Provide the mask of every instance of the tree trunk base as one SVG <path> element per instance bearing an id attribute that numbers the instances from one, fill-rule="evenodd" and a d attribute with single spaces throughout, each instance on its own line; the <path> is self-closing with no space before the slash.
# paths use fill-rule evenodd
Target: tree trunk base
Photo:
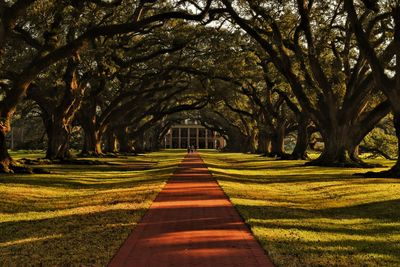
<path id="1" fill-rule="evenodd" d="M 36 167 L 37 168 L 32 168 L 24 166 L 16 165 L 9 166 L 5 168 L 2 164 L 0 167 L 0 173 L 15 174 L 50 174 L 51 172 L 45 169 Z"/>
<path id="2" fill-rule="evenodd" d="M 267 152 L 269 153 L 263 153 L 262 155 L 263 157 L 276 158 L 281 158 L 286 156 L 285 153 Z"/>
<path id="3" fill-rule="evenodd" d="M 78 154 L 78 157 L 83 157 L 83 158 L 87 157 L 91 157 L 100 158 L 104 157 L 104 154 L 103 153 L 91 152 L 82 152 Z"/>
<path id="4" fill-rule="evenodd" d="M 396 165 L 391 168 L 391 169 L 379 172 L 372 172 L 372 171 L 364 173 L 359 173 L 353 175 L 369 178 L 400 178 L 400 167 Z"/>
<path id="5" fill-rule="evenodd" d="M 13 173 L 12 166 L 16 164 L 15 163 L 12 159 L 11 157 L 7 157 L 1 161 L 0 164 L 0 173 Z"/>
<path id="6" fill-rule="evenodd" d="M 278 160 L 307 160 L 309 159 L 307 155 L 307 154 L 302 155 L 298 154 L 279 153 L 274 153 L 270 152 L 271 153 L 264 153 L 260 156 L 272 158 L 276 158 Z"/>
<path id="7" fill-rule="evenodd" d="M 372 168 L 381 167 L 383 166 L 379 164 L 375 164 L 367 163 L 361 160 L 356 160 L 336 161 L 329 161 L 317 159 L 305 163 L 305 166 L 310 166 L 329 167 L 350 168 Z"/>
<path id="8" fill-rule="evenodd" d="M 58 164 L 65 165 L 114 165 L 111 163 L 107 162 L 98 160 L 82 159 L 77 159 L 71 158 L 69 159 L 55 160 L 54 162 Z"/>
<path id="9" fill-rule="evenodd" d="M 280 158 L 283 160 L 308 160 L 310 159 L 307 154 L 308 153 L 300 154 L 295 154 L 291 153 L 293 154 L 286 154 L 282 157 Z"/>

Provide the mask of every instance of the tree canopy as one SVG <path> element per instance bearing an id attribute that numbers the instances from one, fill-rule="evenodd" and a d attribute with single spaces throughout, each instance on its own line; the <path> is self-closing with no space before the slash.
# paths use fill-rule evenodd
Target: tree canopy
<path id="1" fill-rule="evenodd" d="M 307 150 L 313 143 L 313 136 L 319 136 L 325 146 L 319 158 L 308 163 L 314 165 L 349 167 L 368 166 L 359 156 L 360 151 L 398 156 L 400 149 L 378 147 L 376 140 L 396 140 L 400 148 L 400 65 L 395 59 L 400 56 L 400 5 L 398 1 L 333 1 L 293 0 L 289 1 L 211 0 L 204 1 L 178 0 L 161 1 L 153 0 L 62 0 L 1 0 L 0 5 L 0 159 L 2 172 L 11 172 L 17 169 L 7 150 L 7 138 L 16 122 L 37 113 L 36 120 L 27 119 L 30 123 L 41 124 L 46 136 L 46 157 L 53 160 L 71 158 L 70 150 L 74 132 L 80 131 L 81 154 L 99 155 L 117 150 L 115 139 L 120 152 L 139 152 L 160 148 L 160 143 L 172 124 L 188 117 L 198 119 L 205 127 L 218 131 L 227 141 L 227 150 L 258 153 L 283 159 L 307 159 Z M 387 174 L 398 177 L 400 170 L 400 160 Z M 292 149 L 285 149 L 284 142 L 289 135 L 295 139 Z"/>

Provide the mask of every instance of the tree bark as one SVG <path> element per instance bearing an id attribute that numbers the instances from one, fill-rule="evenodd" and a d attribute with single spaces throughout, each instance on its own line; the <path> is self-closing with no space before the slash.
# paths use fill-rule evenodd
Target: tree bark
<path id="1" fill-rule="evenodd" d="M 285 127 L 280 125 L 272 135 L 271 142 L 271 153 L 268 155 L 272 157 L 277 157 L 282 158 L 285 156 L 284 147 Z"/>
<path id="2" fill-rule="evenodd" d="M 297 135 L 296 144 L 294 149 L 291 155 L 291 158 L 296 160 L 299 159 L 305 160 L 308 159 L 307 151 L 309 140 L 309 135 L 308 126 L 309 120 L 307 119 L 300 119 L 299 123 L 298 124 Z"/>
<path id="3" fill-rule="evenodd" d="M 84 133 L 84 140 L 83 147 L 81 153 L 83 155 L 89 155 L 98 156 L 102 154 L 101 141 L 102 137 L 100 131 L 98 131 L 96 123 L 96 116 L 95 112 L 96 106 L 88 103 L 89 107 L 85 109 L 80 112 L 79 121 Z"/>
<path id="4" fill-rule="evenodd" d="M 271 140 L 269 136 L 267 131 L 264 129 L 260 129 L 258 139 L 258 145 L 257 152 L 260 154 L 265 155 L 269 155 L 271 152 Z"/>
<path id="5" fill-rule="evenodd" d="M 122 153 L 132 153 L 133 151 L 132 145 L 130 143 L 127 127 L 122 127 L 124 128 L 116 129 L 115 133 L 119 146 L 119 152 Z"/>
<path id="6" fill-rule="evenodd" d="M 84 140 L 83 147 L 81 153 L 83 155 L 99 156 L 102 155 L 101 138 L 98 134 L 98 133 L 93 127 L 93 125 L 85 125 L 84 127 L 82 123 L 81 125 L 84 132 Z"/>
<path id="7" fill-rule="evenodd" d="M 47 121 L 46 126 L 46 131 L 48 139 L 47 145 L 46 158 L 51 160 L 58 159 L 62 160 L 71 158 L 70 148 L 69 146 L 71 131 L 71 126 L 65 125 L 62 123 L 62 119 L 58 118 L 54 118 Z"/>
<path id="8" fill-rule="evenodd" d="M 55 109 L 50 112 L 44 112 L 43 118 L 46 126 L 46 130 L 48 138 L 48 146 L 46 154 L 46 159 L 67 159 L 71 158 L 69 143 L 71 138 L 72 124 L 82 104 L 83 96 L 85 85 L 81 86 L 79 85 L 77 67 L 79 60 L 79 56 L 76 55 L 68 60 L 67 66 L 64 77 L 65 86 L 65 90 L 60 103 Z"/>
<path id="9" fill-rule="evenodd" d="M 116 144 L 117 144 L 117 141 L 113 131 L 110 129 L 109 129 L 105 132 L 104 137 L 104 143 L 105 147 L 104 148 L 104 152 L 109 153 L 117 153 L 118 151 Z"/>
<path id="10" fill-rule="evenodd" d="M 159 151 L 161 148 L 161 140 L 155 136 L 151 136 L 149 140 L 150 146 L 150 151 Z"/>
<path id="11" fill-rule="evenodd" d="M 227 146 L 225 148 L 226 151 L 233 152 L 244 152 L 242 153 L 248 152 L 248 149 L 246 137 L 241 134 L 230 131 L 230 132 L 227 133 L 228 138 L 227 142 Z"/>
<path id="12" fill-rule="evenodd" d="M 248 136 L 248 149 L 247 149 L 249 153 L 255 154 L 257 150 L 257 135 L 253 133 L 250 134 L 252 135 Z"/>
<path id="13" fill-rule="evenodd" d="M 346 125 L 340 126 L 332 126 L 330 127 L 325 127 L 322 131 L 322 128 L 320 131 L 323 137 L 325 147 L 319 158 L 308 163 L 305 165 L 318 166 L 347 167 L 369 167 L 369 165 L 363 162 L 358 157 L 355 157 L 356 151 L 358 144 L 354 144 L 355 134 L 353 133 L 357 130 L 355 126 L 350 126 Z"/>
<path id="14" fill-rule="evenodd" d="M 7 131 L 6 127 L 0 127 L 0 173 L 8 173 L 12 172 L 12 169 L 13 161 L 11 157 L 8 152 L 6 140 Z"/>
<path id="15" fill-rule="evenodd" d="M 134 152 L 137 153 L 142 153 L 146 152 L 145 140 L 144 135 L 143 133 L 138 133 L 134 138 L 134 142 L 133 140 L 134 146 Z"/>

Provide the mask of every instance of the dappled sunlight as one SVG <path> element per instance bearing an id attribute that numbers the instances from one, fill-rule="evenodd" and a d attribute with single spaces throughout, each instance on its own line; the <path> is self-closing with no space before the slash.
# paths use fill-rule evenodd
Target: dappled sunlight
<path id="1" fill-rule="evenodd" d="M 400 248 L 398 244 L 399 234 L 391 234 L 399 227 L 398 223 L 385 227 L 390 227 L 386 233 L 381 231 L 382 221 L 366 219 L 366 220 L 355 219 L 351 220 L 333 220 L 325 218 L 308 220 L 304 219 L 284 220 L 251 220 L 250 224 L 254 233 L 261 238 L 264 245 L 268 247 L 268 252 L 274 255 L 278 261 L 290 262 L 289 266 L 308 265 L 318 265 L 329 266 L 344 265 L 342 266 L 367 265 L 373 266 L 380 265 L 397 265 L 399 259 L 397 253 Z M 319 259 L 318 257 L 324 255 Z"/>
<path id="2" fill-rule="evenodd" d="M 144 240 L 145 245 L 153 248 L 156 246 L 166 246 L 164 245 L 172 246 L 170 245 L 178 246 L 184 244 L 193 243 L 201 247 L 201 243 L 208 247 L 213 247 L 213 242 L 216 246 L 220 242 L 221 242 L 220 246 L 222 247 L 224 242 L 228 243 L 234 241 L 242 241 L 245 239 L 241 234 L 241 229 L 236 230 L 230 229 L 225 230 L 219 229 L 207 229 L 207 231 L 203 230 L 194 230 L 171 232 L 151 237 L 151 238 Z M 248 236 L 247 240 L 251 240 L 251 236 Z"/>
<path id="3" fill-rule="evenodd" d="M 38 212 L 34 212 L 14 213 L 10 214 L 0 213 L 0 222 L 15 222 L 27 220 L 29 221 L 36 220 L 41 220 L 54 218 L 67 216 L 72 215 L 81 215 L 99 213 L 107 211 L 118 210 L 132 210 L 139 209 L 137 208 L 144 205 L 141 202 L 140 205 L 133 203 L 121 203 L 114 205 L 92 206 L 87 206 L 78 208 L 68 209 L 59 209 L 52 211 Z"/>
<path id="4" fill-rule="evenodd" d="M 136 225 L 172 173 L 176 170 L 185 153 L 167 151 L 135 156 L 129 156 L 118 158 L 102 158 L 98 160 L 114 163 L 111 165 L 45 165 L 54 173 L 50 175 L 5 175 L 0 177 L 0 256 L 0 266 L 18 266 L 41 265 L 49 266 L 72 265 L 79 263 L 84 266 L 104 266 L 115 253 L 123 241 Z M 145 165 L 151 163 L 151 169 L 134 170 L 134 164 Z M 35 153 L 23 157 L 39 157 Z M 125 169 L 120 167 L 130 165 Z"/>
<path id="5" fill-rule="evenodd" d="M 0 243 L 0 247 L 6 247 L 10 246 L 19 245 L 27 243 L 35 242 L 40 241 L 48 241 L 52 239 L 60 238 L 63 236 L 61 235 L 52 235 L 48 236 L 38 237 L 33 237 L 22 239 L 5 242 Z"/>
<path id="6" fill-rule="evenodd" d="M 400 214 L 400 180 L 391 178 L 385 179 L 365 178 L 357 177 L 352 174 L 369 171 L 369 169 L 347 169 L 303 166 L 304 161 L 283 161 L 260 157 L 256 155 L 232 153 L 233 154 L 208 152 L 201 155 L 205 162 L 211 166 L 210 170 L 264 247 L 275 263 L 286 266 L 395 266 L 400 265 Z M 374 159 L 372 163 L 393 164 L 386 160 L 378 161 Z M 377 171 L 387 169 L 378 167 Z"/>
<path id="7" fill-rule="evenodd" d="M 321 188 L 321 183 L 326 184 L 322 182 L 320 183 L 316 182 L 288 183 L 277 183 L 265 185 L 263 184 L 241 184 L 238 182 L 226 182 L 222 180 L 220 182 L 225 191 L 229 193 L 240 189 L 231 200 L 240 204 L 262 206 L 266 205 L 281 206 L 285 206 L 289 204 L 293 207 L 308 209 L 317 209 L 339 207 L 349 207 L 372 202 L 381 201 L 394 200 L 399 199 L 400 183 L 382 183 L 352 184 L 350 179 L 349 183 L 343 182 L 328 183 L 329 186 Z"/>

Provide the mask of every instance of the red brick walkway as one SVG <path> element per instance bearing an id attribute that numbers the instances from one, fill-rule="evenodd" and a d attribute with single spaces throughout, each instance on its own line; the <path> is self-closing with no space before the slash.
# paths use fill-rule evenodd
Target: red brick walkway
<path id="1" fill-rule="evenodd" d="M 232 205 L 216 182 L 212 177 L 203 161 L 197 153 L 187 155 L 176 172 L 169 180 L 141 221 L 131 234 L 111 261 L 109 266 L 160 267 L 193 267 L 197 266 L 212 267 L 234 266 L 243 267 L 255 267 L 274 266 L 254 238 Z"/>

